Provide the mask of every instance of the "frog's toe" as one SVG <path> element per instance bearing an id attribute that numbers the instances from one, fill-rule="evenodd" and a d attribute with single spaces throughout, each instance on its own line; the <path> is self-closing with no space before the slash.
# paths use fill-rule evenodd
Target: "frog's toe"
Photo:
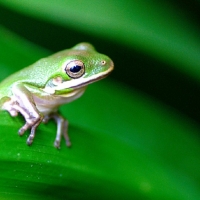
<path id="1" fill-rule="evenodd" d="M 23 135 L 25 131 L 29 129 L 31 125 L 28 123 L 27 122 L 24 126 L 19 129 L 18 133 L 21 137 Z"/>
<path id="2" fill-rule="evenodd" d="M 18 133 L 21 137 L 27 129 L 23 129 L 25 128 L 23 127 L 19 129 L 18 132 Z"/>
<path id="3" fill-rule="evenodd" d="M 60 141 L 59 140 L 55 140 L 54 145 L 55 148 L 59 149 L 60 147 Z"/>
<path id="4" fill-rule="evenodd" d="M 30 146 L 33 142 L 34 137 L 31 135 L 30 135 L 27 140 L 27 145 L 29 145 Z"/>
<path id="5" fill-rule="evenodd" d="M 71 147 L 72 144 L 71 143 L 69 140 L 66 140 L 66 145 L 67 147 Z"/>
<path id="6" fill-rule="evenodd" d="M 12 117 L 14 117 L 18 116 L 18 112 L 15 110 L 10 110 L 10 112 L 9 112 Z"/>

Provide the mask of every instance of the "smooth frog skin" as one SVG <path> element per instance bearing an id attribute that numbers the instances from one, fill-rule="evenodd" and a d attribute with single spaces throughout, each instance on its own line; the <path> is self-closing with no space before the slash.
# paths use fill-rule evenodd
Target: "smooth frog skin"
<path id="1" fill-rule="evenodd" d="M 95 82 L 107 76 L 113 69 L 114 65 L 111 59 L 105 55 L 98 53 L 90 43 L 80 43 L 72 48 L 58 52 L 46 58 L 41 59 L 35 63 L 13 74 L 0 83 L 0 110 L 7 110 L 13 117 L 18 115 L 18 113 L 22 114 L 26 122 L 19 130 L 19 135 L 23 135 L 26 130 L 31 129 L 30 134 L 27 140 L 27 144 L 31 145 L 35 136 L 36 129 L 41 122 L 47 123 L 49 119 L 54 119 L 57 124 L 57 132 L 54 144 L 55 148 L 59 148 L 62 135 L 63 135 L 66 141 L 66 145 L 70 147 L 71 143 L 68 134 L 68 121 L 63 118 L 58 112 L 59 106 L 63 104 L 68 103 L 80 97 L 84 92 L 88 84 Z"/>

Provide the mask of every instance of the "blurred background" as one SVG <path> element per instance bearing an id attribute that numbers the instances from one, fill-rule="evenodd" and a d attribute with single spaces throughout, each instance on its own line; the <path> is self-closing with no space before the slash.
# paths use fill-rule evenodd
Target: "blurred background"
<path id="1" fill-rule="evenodd" d="M 199 82 L 200 78 L 200 39 L 199 35 L 200 31 L 199 23 L 200 13 L 200 4 L 198 0 L 186 1 L 160 1 L 156 0 L 150 1 L 135 1 L 131 0 L 121 1 L 96 1 L 60 1 L 0 1 L 0 24 L 30 41 L 54 52 L 68 48 L 81 41 L 90 41 L 99 51 L 108 55 L 115 61 L 116 68 L 111 77 L 117 81 L 125 83 L 127 87 L 139 90 L 166 104 L 171 106 L 199 122 L 200 120 L 200 96 L 200 86 Z"/>
<path id="2" fill-rule="evenodd" d="M 115 69 L 106 82 L 91 86 L 91 91 L 80 100 L 90 111 L 86 116 L 79 115 L 79 123 L 87 136 L 87 131 L 93 136 L 93 132 L 104 141 L 112 141 L 109 145 L 92 141 L 90 137 L 82 139 L 85 143 L 92 145 L 95 149 L 92 153 L 87 150 L 88 146 L 73 149 L 73 153 L 67 153 L 67 160 L 78 160 L 82 156 L 82 161 L 92 173 L 87 184 L 94 192 L 100 185 L 104 190 L 109 184 L 109 172 L 118 185 L 114 187 L 113 192 L 119 190 L 119 194 L 127 194 L 126 189 L 134 192 L 129 195 L 138 199 L 198 199 L 200 192 L 200 172 L 199 168 L 200 138 L 200 44 L 200 0 L 187 1 L 173 0 L 164 1 L 154 0 L 149 1 L 141 0 L 109 0 L 94 1 L 86 0 L 42 0 L 10 0 L 6 1 L 0 0 L 0 56 L 1 72 L 0 76 L 2 80 L 13 71 L 20 69 L 37 60 L 40 56 L 39 46 L 44 55 L 71 47 L 80 42 L 86 41 L 92 43 L 98 51 L 111 57 L 115 64 Z M 9 43 L 3 47 L 4 42 L 14 38 L 13 33 L 31 42 L 30 57 L 25 58 L 8 55 L 9 49 L 20 54 L 20 48 Z M 77 115 L 72 108 L 80 107 L 80 114 L 82 106 L 75 103 L 68 110 L 71 117 L 73 131 L 79 130 L 80 126 L 73 126 L 73 120 L 76 124 Z M 78 174 L 72 187 L 71 182 L 67 183 L 70 189 L 77 186 L 83 179 L 79 179 L 80 168 L 74 167 L 73 175 Z M 95 174 L 91 169 L 95 171 L 96 166 L 104 175 L 98 186 Z M 104 161 L 100 160 L 97 167 L 95 157 L 101 157 Z M 34 44 L 38 53 L 31 54 Z M 108 139 L 104 134 L 105 129 L 110 134 Z M 60 185 L 65 191 L 65 183 L 60 181 Z M 89 130 L 91 121 L 95 129 Z M 46 155 L 38 159 L 42 163 Z M 58 163 L 56 167 L 63 167 L 64 164 Z M 121 143 L 117 143 L 114 138 L 119 139 Z M 23 161 L 30 162 L 26 156 Z M 98 101 L 99 108 L 94 107 Z M 132 175 L 134 180 L 128 180 Z M 45 184 L 49 179 L 43 179 Z M 9 67 L 4 64 L 5 59 Z M 92 120 L 91 113 L 95 116 Z M 20 58 L 20 65 L 17 63 Z M 75 166 L 81 164 L 77 162 Z M 56 179 L 52 179 L 53 184 Z M 80 188 L 85 186 L 80 184 Z"/>

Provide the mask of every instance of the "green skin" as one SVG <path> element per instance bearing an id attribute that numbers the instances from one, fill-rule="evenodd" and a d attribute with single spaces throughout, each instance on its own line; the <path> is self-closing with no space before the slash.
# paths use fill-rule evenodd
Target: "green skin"
<path id="1" fill-rule="evenodd" d="M 35 63 L 13 74 L 0 83 L 0 110 L 7 110 L 13 117 L 18 115 L 18 113 L 22 114 L 26 122 L 19 130 L 19 135 L 23 135 L 26 130 L 31 129 L 30 135 L 27 140 L 27 144 L 31 145 L 35 136 L 36 129 L 41 122 L 47 123 L 49 119 L 54 119 L 57 124 L 57 132 L 54 144 L 56 148 L 60 147 L 61 136 L 65 137 L 67 147 L 71 145 L 71 144 L 68 134 L 68 121 L 63 118 L 57 111 L 59 106 L 63 104 L 68 103 L 80 97 L 84 92 L 88 84 L 95 82 L 107 76 L 113 69 L 114 65 L 111 59 L 105 55 L 98 53 L 90 43 L 80 43 L 72 48 L 58 52 L 46 58 L 41 59 Z"/>

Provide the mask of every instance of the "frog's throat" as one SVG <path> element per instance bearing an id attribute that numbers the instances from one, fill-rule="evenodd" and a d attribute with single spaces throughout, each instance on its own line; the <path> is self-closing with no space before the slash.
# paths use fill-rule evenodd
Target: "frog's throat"
<path id="1" fill-rule="evenodd" d="M 61 83 L 61 84 L 54 87 L 48 87 L 48 86 L 43 89 L 46 92 L 50 94 L 54 94 L 56 90 L 57 91 L 62 90 L 69 88 L 73 88 L 72 89 L 83 87 L 89 84 L 97 81 L 104 78 L 109 75 L 109 74 L 113 69 L 115 67 L 111 67 L 106 71 L 102 72 L 89 77 L 85 78 L 82 77 L 78 79 L 75 79 Z"/>

